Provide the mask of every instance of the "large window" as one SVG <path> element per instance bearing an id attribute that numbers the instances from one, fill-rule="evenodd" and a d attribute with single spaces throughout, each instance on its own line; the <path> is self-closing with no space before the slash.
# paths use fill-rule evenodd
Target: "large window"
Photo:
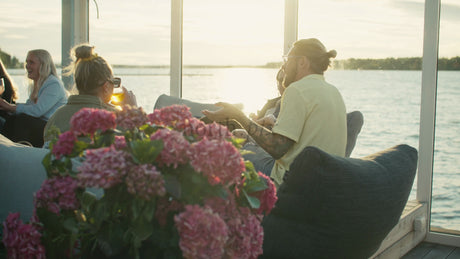
<path id="1" fill-rule="evenodd" d="M 417 61 L 411 61 L 406 66 L 393 70 L 388 70 L 404 61 L 400 58 L 419 58 L 418 65 L 420 66 L 422 54 L 423 28 L 423 3 L 388 1 L 338 1 L 326 0 L 314 2 L 299 1 L 299 38 L 318 38 L 323 42 L 327 49 L 336 49 L 337 53 L 335 67 L 325 73 L 326 79 L 337 87 L 342 94 L 348 111 L 359 110 L 364 114 L 364 124 L 352 156 L 359 157 L 368 155 L 401 143 L 406 143 L 418 149 L 421 76 L 420 68 L 411 70 Z M 383 59 L 391 58 L 395 60 L 387 60 L 389 64 L 384 64 Z M 365 59 L 375 59 L 375 62 L 369 62 Z"/>
<path id="2" fill-rule="evenodd" d="M 94 2 L 90 0 L 90 17 L 89 40 L 91 44 L 96 46 L 96 51 L 114 66 L 114 72 L 122 78 L 122 83 L 125 87 L 134 92 L 137 98 L 138 105 L 143 107 L 146 112 L 151 112 L 158 96 L 163 93 L 169 93 L 170 32 L 171 14 L 171 1 L 161 1 L 139 0 L 134 1 L 112 0 L 110 1 L 97 1 L 98 9 Z"/>
<path id="3" fill-rule="evenodd" d="M 10 59 L 16 58 L 21 63 L 25 62 L 28 51 L 32 49 L 45 49 L 49 51 L 54 61 L 58 66 L 61 62 L 61 1 L 42 1 L 16 0 L 14 1 L 2 1 L 0 11 L 0 48 L 2 52 L 8 54 Z M 20 67 L 15 69 L 9 68 L 8 71 L 12 77 L 18 88 L 19 96 L 19 102 L 24 102 L 28 99 L 27 81 L 26 81 L 24 69 Z"/>
<path id="4" fill-rule="evenodd" d="M 243 104 L 245 113 L 255 112 L 262 107 L 266 100 L 277 96 L 276 81 L 277 65 L 266 67 L 267 63 L 281 61 L 283 42 L 284 1 L 272 0 L 256 0 L 252 1 L 240 0 L 229 1 L 196 0 L 192 1 L 184 1 L 183 52 L 184 69 L 183 74 L 183 98 L 204 102 L 224 101 Z"/>
<path id="5" fill-rule="evenodd" d="M 460 197 L 459 191 L 460 185 L 460 141 L 459 137 L 460 127 L 460 120 L 458 114 L 460 114 L 460 109 L 458 102 L 460 99 L 460 90 L 459 86 L 460 78 L 460 34 L 451 32 L 456 32 L 460 25 L 460 6 L 458 1 L 453 1 L 443 0 L 441 3 L 439 49 L 438 78 L 436 112 L 435 149 L 434 153 L 432 205 L 431 230 L 438 232 L 447 232 L 460 234 L 460 209 L 459 211 Z"/>

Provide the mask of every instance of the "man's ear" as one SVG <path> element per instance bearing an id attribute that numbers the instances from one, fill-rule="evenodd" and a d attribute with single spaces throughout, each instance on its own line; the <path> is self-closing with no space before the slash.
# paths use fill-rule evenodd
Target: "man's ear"
<path id="1" fill-rule="evenodd" d="M 309 70 L 310 68 L 310 63 L 309 59 L 305 56 L 302 56 L 302 57 L 298 59 L 298 65 L 303 69 Z"/>

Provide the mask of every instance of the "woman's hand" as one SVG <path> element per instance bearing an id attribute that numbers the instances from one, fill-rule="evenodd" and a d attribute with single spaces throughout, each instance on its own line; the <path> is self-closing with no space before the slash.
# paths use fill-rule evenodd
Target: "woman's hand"
<path id="1" fill-rule="evenodd" d="M 137 107 L 137 101 L 136 97 L 132 91 L 128 91 L 124 86 L 122 87 L 123 91 L 125 97 L 122 102 L 122 105 L 129 105 Z"/>
<path id="2" fill-rule="evenodd" d="M 16 110 L 16 105 L 8 103 L 7 101 L 1 98 L 0 99 L 0 110 L 4 110 L 10 112 L 15 112 Z"/>

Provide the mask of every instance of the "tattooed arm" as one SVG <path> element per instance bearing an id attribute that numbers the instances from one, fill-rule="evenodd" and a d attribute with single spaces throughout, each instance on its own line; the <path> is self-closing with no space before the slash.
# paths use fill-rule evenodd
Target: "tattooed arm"
<path id="1" fill-rule="evenodd" d="M 294 141 L 284 136 L 274 133 L 266 128 L 260 125 L 246 117 L 242 111 L 230 104 L 224 103 L 218 103 L 217 106 L 220 106 L 224 108 L 214 112 L 205 110 L 203 113 L 205 115 L 210 119 L 214 121 L 222 121 L 234 119 L 238 121 L 246 130 L 248 133 L 256 142 L 261 147 L 275 159 L 279 159 L 291 148 L 294 143 Z"/>

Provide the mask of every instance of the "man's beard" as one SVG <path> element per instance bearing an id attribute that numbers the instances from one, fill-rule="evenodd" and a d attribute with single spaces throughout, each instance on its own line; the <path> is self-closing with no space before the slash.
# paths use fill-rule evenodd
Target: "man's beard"
<path id="1" fill-rule="evenodd" d="M 283 82 L 284 89 L 285 88 L 286 88 L 292 83 L 296 81 L 295 78 L 297 74 L 297 64 L 295 68 L 295 69 L 292 74 L 287 71 L 285 71 L 285 76 Z"/>

